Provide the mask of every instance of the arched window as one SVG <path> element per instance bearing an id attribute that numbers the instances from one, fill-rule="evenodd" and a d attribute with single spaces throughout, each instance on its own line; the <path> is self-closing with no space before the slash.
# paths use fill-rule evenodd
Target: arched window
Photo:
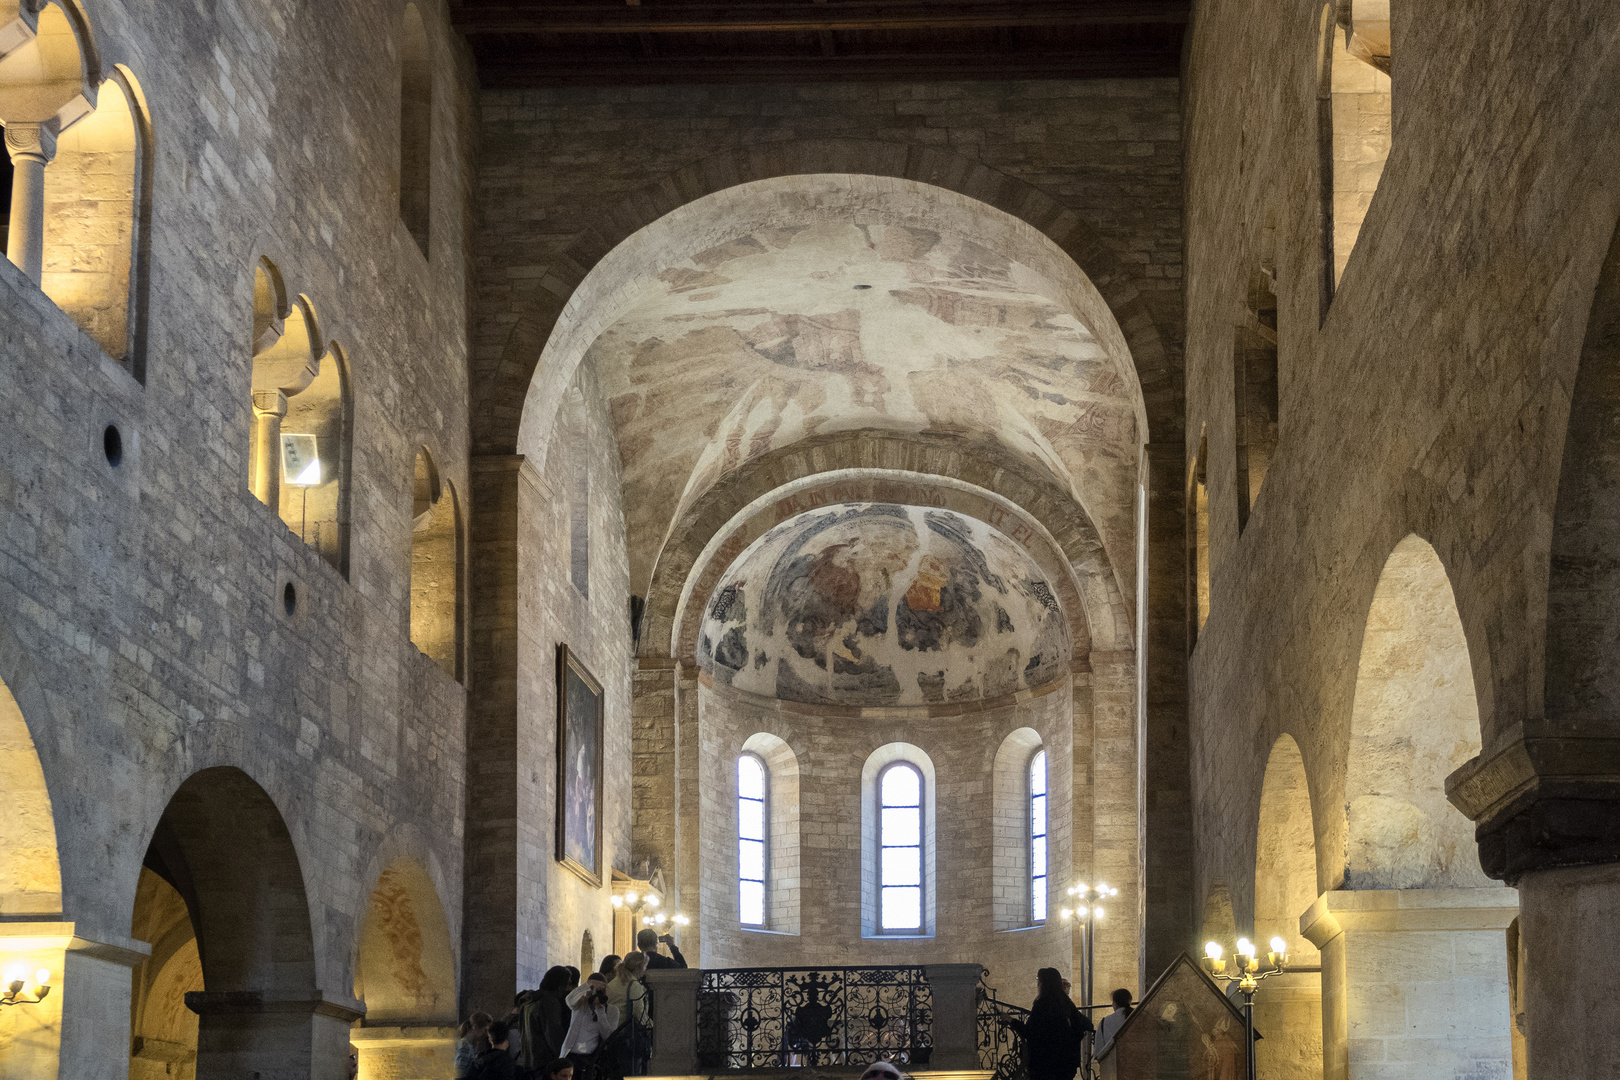
<path id="1" fill-rule="evenodd" d="M 879 777 L 879 927 L 882 932 L 920 931 L 923 926 L 923 780 L 921 772 L 910 763 L 898 762 L 887 767 Z"/>
<path id="2" fill-rule="evenodd" d="M 1318 56 L 1318 130 L 1322 194 L 1323 252 L 1322 319 L 1341 279 L 1379 183 L 1390 150 L 1392 133 L 1392 106 L 1390 13 L 1388 0 L 1357 0 L 1353 3 L 1328 4 L 1323 8 Z"/>
<path id="3" fill-rule="evenodd" d="M 1047 917 L 1047 872 L 1048 866 L 1047 833 L 1048 816 L 1047 759 L 1045 751 L 1041 750 L 1031 758 L 1029 770 L 1031 898 L 1031 922 L 1044 922 Z"/>
<path id="4" fill-rule="evenodd" d="M 750 752 L 739 756 L 737 770 L 738 789 L 739 921 L 744 926 L 762 927 L 766 924 L 768 810 L 767 805 L 767 771 L 761 759 Z"/>
<path id="5" fill-rule="evenodd" d="M 453 484 L 441 478 L 430 452 L 424 447 L 417 452 L 415 464 L 411 558 L 410 638 L 415 645 L 453 678 L 460 678 L 461 577 L 461 534 L 459 508 Z"/>
<path id="6" fill-rule="evenodd" d="M 401 80 L 399 194 L 400 216 L 424 256 L 429 252 L 431 209 L 432 68 L 427 33 L 420 13 L 414 4 L 406 4 L 401 45 Z"/>

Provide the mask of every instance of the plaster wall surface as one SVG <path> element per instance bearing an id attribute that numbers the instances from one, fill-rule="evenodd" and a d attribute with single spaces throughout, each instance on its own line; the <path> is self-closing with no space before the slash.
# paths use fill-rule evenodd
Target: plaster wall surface
<path id="1" fill-rule="evenodd" d="M 5 260 L 0 270 L 0 677 L 16 698 L 44 768 L 61 866 L 60 917 L 92 941 L 128 942 L 143 852 L 170 795 L 194 771 L 224 764 L 244 771 L 267 791 L 287 824 L 307 891 L 318 987 L 330 1000 L 348 1000 L 360 921 L 386 843 L 426 865 L 452 926 L 459 921 L 464 690 L 408 641 L 412 460 L 417 446 L 429 445 L 444 475 L 466 490 L 466 230 L 472 151 L 470 66 L 439 5 L 427 4 L 434 95 L 433 254 L 426 260 L 399 220 L 396 193 L 401 4 L 386 0 L 326 6 L 315 19 L 299 3 L 150 5 L 107 0 L 90 11 L 104 67 L 121 62 L 138 74 L 154 124 L 149 323 L 144 386 Z M 341 342 L 353 368 L 353 503 L 347 580 L 248 492 L 253 263 L 267 254 L 321 312 L 325 337 Z M 85 1011 L 62 1068 L 81 1076 L 110 1075 L 128 1061 L 127 1003 Z M 129 986 L 128 969 L 84 959 L 116 970 L 111 982 L 86 974 L 81 988 Z M 124 453 L 115 467 L 103 452 L 105 427 L 118 426 Z"/>

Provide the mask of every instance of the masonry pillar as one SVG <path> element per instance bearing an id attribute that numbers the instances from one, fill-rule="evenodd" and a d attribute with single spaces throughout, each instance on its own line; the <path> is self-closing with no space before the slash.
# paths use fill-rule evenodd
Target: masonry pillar
<path id="1" fill-rule="evenodd" d="M 185 994 L 186 1007 L 199 1016 L 196 1080 L 235 1080 L 243 1076 L 258 1080 L 347 1080 L 351 1025 L 364 1014 L 358 1003 L 335 1000 L 318 992 L 308 997 L 287 997 L 255 990 L 210 992 L 195 991 Z"/>
<path id="2" fill-rule="evenodd" d="M 1117 896 L 1103 902 L 1105 916 L 1097 925 L 1094 1000 L 1103 1002 L 1114 988 L 1125 986 L 1140 994 L 1145 988 L 1141 973 L 1143 934 L 1142 852 L 1139 828 L 1139 768 L 1135 665 L 1130 652 L 1104 653 L 1091 653 L 1092 721 L 1092 854 L 1090 868 L 1076 865 L 1076 874 L 1089 883 L 1104 883 L 1119 890 Z M 1075 948 L 1081 947 L 1081 934 L 1075 934 Z"/>
<path id="3" fill-rule="evenodd" d="M 5 143 L 14 171 L 6 255 L 37 285 L 42 281 L 45 170 L 56 151 L 56 135 L 49 125 L 40 123 L 10 123 L 5 126 Z"/>
<path id="4" fill-rule="evenodd" d="M 677 663 L 675 671 L 675 792 L 677 872 L 682 909 L 691 919 L 691 924 L 682 931 L 682 951 L 702 967 L 702 898 L 700 884 L 700 773 L 700 745 L 697 668 L 688 660 Z"/>
<path id="5" fill-rule="evenodd" d="M 518 797 L 518 521 L 524 458 L 518 455 L 478 455 L 470 461 L 469 592 L 470 623 L 468 701 L 464 943 L 461 992 L 461 1015 L 477 1007 L 495 1014 L 511 1001 L 517 984 L 519 880 Z"/>
<path id="6" fill-rule="evenodd" d="M 131 972 L 151 951 L 147 943 L 131 939 L 94 940 L 81 936 L 73 922 L 0 921 L 0 972 L 19 966 L 30 984 L 42 967 L 50 974 L 49 991 L 38 1004 L 16 1004 L 0 1009 L 0 1076 L 22 1080 L 55 1080 L 60 1077 L 106 1080 L 128 1076 L 129 1063 Z M 34 996 L 31 987 L 25 987 L 25 1000 Z"/>
<path id="7" fill-rule="evenodd" d="M 676 735 L 675 699 L 676 661 L 668 657 L 638 656 L 632 691 L 632 864 L 640 875 L 649 877 L 653 869 L 663 869 L 670 904 L 680 903 L 681 882 L 678 867 L 676 832 Z"/>
<path id="8" fill-rule="evenodd" d="M 1515 892 L 1500 888 L 1334 891 L 1323 894 L 1300 919 L 1301 931 L 1322 953 L 1321 999 L 1325 1080 L 1358 1080 L 1386 1076 L 1388 1063 L 1420 1063 L 1426 1076 L 1510 1076 L 1512 1056 L 1506 930 L 1519 911 Z"/>
<path id="9" fill-rule="evenodd" d="M 977 964 L 926 965 L 925 971 L 933 998 L 933 1044 L 929 1070 L 957 1072 L 979 1070 L 977 1012 L 977 994 L 982 967 Z"/>
<path id="10" fill-rule="evenodd" d="M 1474 821 L 1485 873 L 1517 887 L 1519 898 L 1519 1000 L 1529 1080 L 1556 1080 L 1577 1076 L 1601 1080 L 1620 1078 L 1620 1059 L 1614 1052 L 1615 1002 L 1620 999 L 1620 949 L 1613 929 L 1620 896 L 1620 738 L 1542 734 L 1551 726 L 1541 722 L 1527 727 L 1524 737 L 1476 758 L 1447 778 L 1447 798 Z"/>
<path id="11" fill-rule="evenodd" d="M 1139 738 L 1142 751 L 1142 845 L 1144 853 L 1144 926 L 1143 991 L 1184 951 L 1199 949 L 1193 879 L 1191 765 L 1188 717 L 1187 602 L 1185 508 L 1185 445 L 1179 441 L 1152 442 L 1143 448 L 1140 477 L 1146 498 L 1145 531 L 1145 575 L 1138 587 Z"/>
<path id="12" fill-rule="evenodd" d="M 655 1028 L 648 1074 L 655 1076 L 692 1076 L 698 1072 L 698 995 L 703 975 L 702 970 L 694 969 L 660 969 L 648 971 L 645 978 L 651 996 Z"/>

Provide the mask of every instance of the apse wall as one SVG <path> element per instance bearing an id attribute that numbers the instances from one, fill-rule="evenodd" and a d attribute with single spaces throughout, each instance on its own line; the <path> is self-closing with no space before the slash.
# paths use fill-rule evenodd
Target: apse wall
<path id="1" fill-rule="evenodd" d="M 697 687 L 700 734 L 700 859 L 703 967 L 872 964 L 979 963 L 988 968 L 990 983 L 1019 1000 L 1028 995 L 1036 967 L 1070 968 L 1071 930 L 1057 917 L 1071 876 L 1071 806 L 1090 803 L 1088 786 L 1073 800 L 1073 739 L 1075 696 L 1069 676 L 1061 677 L 1038 694 L 947 708 L 854 709 L 774 701 L 718 686 L 705 674 Z M 795 911 L 788 932 L 739 926 L 736 761 L 750 739 L 762 733 L 782 741 L 796 759 L 798 816 L 797 880 L 805 884 L 805 903 Z M 863 887 L 863 832 L 871 845 L 872 775 L 887 760 L 910 760 L 922 766 L 933 807 L 931 895 L 924 900 L 934 915 L 921 936 L 885 936 L 872 930 L 870 881 Z M 1048 759 L 1051 900 L 1046 923 L 1009 930 L 996 929 L 997 858 L 1007 859 L 1007 843 L 997 843 L 997 826 L 1011 827 L 1023 845 L 1028 808 L 1021 795 L 997 815 L 995 781 L 998 750 L 1019 729 L 1033 729 Z M 1022 769 L 1031 751 L 1021 741 L 1015 751 Z M 1011 887 L 1029 887 L 1021 874 Z"/>

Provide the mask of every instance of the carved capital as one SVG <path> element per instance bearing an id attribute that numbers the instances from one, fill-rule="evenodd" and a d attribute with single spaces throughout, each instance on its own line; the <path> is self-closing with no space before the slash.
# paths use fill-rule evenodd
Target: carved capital
<path id="1" fill-rule="evenodd" d="M 255 391 L 252 395 L 252 400 L 255 416 L 268 416 L 284 417 L 288 410 L 288 401 L 286 395 L 278 389 L 267 391 Z"/>
<path id="2" fill-rule="evenodd" d="M 1556 867 L 1620 862 L 1620 738 L 1528 737 L 1468 763 L 1446 778 L 1447 799 L 1475 822 L 1482 866 L 1488 875 L 1514 885 L 1524 873 Z"/>
<path id="3" fill-rule="evenodd" d="M 55 155 L 57 143 L 56 133 L 48 123 L 9 123 L 4 128 L 6 149 L 13 165 L 29 160 L 42 166 L 49 163 Z"/>

